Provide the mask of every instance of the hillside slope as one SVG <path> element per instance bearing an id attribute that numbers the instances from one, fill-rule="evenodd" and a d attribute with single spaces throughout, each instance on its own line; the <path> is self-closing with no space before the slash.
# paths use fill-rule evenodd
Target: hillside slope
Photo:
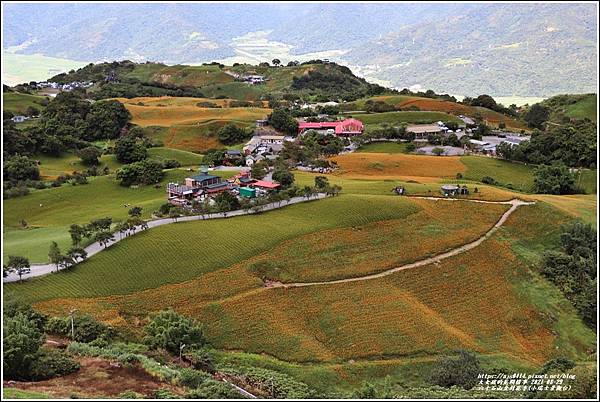
<path id="1" fill-rule="evenodd" d="M 555 122 L 560 122 L 563 117 L 580 120 L 587 119 L 597 122 L 597 94 L 590 94 L 574 95 L 566 94 L 552 97 L 543 101 L 542 104 L 550 109 L 550 119 Z"/>

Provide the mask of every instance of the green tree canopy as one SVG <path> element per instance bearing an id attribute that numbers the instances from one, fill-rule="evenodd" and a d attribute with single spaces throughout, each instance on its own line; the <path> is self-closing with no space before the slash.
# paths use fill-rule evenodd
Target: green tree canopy
<path id="1" fill-rule="evenodd" d="M 242 128 L 237 127 L 235 124 L 230 123 L 224 126 L 218 130 L 217 134 L 220 142 L 224 144 L 229 145 L 235 144 L 245 141 L 249 136 L 249 132 Z"/>
<path id="2" fill-rule="evenodd" d="M 553 165 L 539 165 L 534 171 L 534 190 L 536 193 L 549 194 L 554 194 L 558 195 L 563 194 L 571 194 L 575 192 L 575 180 L 574 176 L 564 164 L 555 164 Z"/>
<path id="3" fill-rule="evenodd" d="M 21 380 L 27 380 L 29 377 L 30 368 L 37 358 L 37 354 L 45 339 L 43 333 L 25 314 L 18 313 L 12 317 L 8 316 L 3 317 L 3 366 L 4 374 L 8 379 Z"/>
<path id="4" fill-rule="evenodd" d="M 538 103 L 531 106 L 526 112 L 522 118 L 528 123 L 529 127 L 535 128 L 542 129 L 544 124 L 549 118 L 549 109 Z"/>
<path id="5" fill-rule="evenodd" d="M 94 146 L 90 146 L 82 149 L 78 151 L 78 155 L 81 159 L 84 165 L 95 166 L 99 164 L 98 158 L 103 154 L 98 148 Z"/>
<path id="6" fill-rule="evenodd" d="M 39 169 L 36 163 L 32 160 L 25 156 L 15 155 L 4 160 L 3 175 L 4 180 L 12 182 L 16 182 L 26 180 L 38 180 L 40 177 Z"/>
<path id="7" fill-rule="evenodd" d="M 296 135 L 298 128 L 298 123 L 289 110 L 285 108 L 276 108 L 268 117 L 269 125 L 278 130 L 290 135 Z"/>
<path id="8" fill-rule="evenodd" d="M 457 357 L 449 356 L 444 356 L 436 362 L 430 374 L 430 379 L 432 383 L 443 387 L 449 388 L 453 386 L 459 386 L 465 389 L 472 389 L 477 383 L 477 376 L 481 371 L 480 364 L 475 354 L 465 350 L 459 350 Z"/>
<path id="9" fill-rule="evenodd" d="M 146 334 L 144 341 L 152 348 L 161 348 L 173 353 L 179 353 L 183 344 L 188 348 L 199 347 L 205 345 L 205 339 L 203 334 L 202 327 L 193 321 L 171 310 L 167 310 L 158 313 L 145 328 Z"/>
<path id="10" fill-rule="evenodd" d="M 160 181 L 164 175 L 163 169 L 161 163 L 153 160 L 144 160 L 142 161 L 133 163 L 126 165 L 117 170 L 116 177 L 119 180 L 121 185 L 126 186 L 130 186 L 134 184 L 151 184 L 160 182 Z"/>
<path id="11" fill-rule="evenodd" d="M 275 167 L 272 176 L 274 180 L 281 184 L 282 187 L 288 187 L 294 183 L 294 176 L 287 167 L 282 163 L 278 163 Z"/>
<path id="12" fill-rule="evenodd" d="M 121 131 L 126 125 L 131 118 L 131 114 L 120 101 L 113 100 L 106 100 L 96 102 L 92 105 L 86 117 L 87 128 L 83 138 L 90 141 L 102 139 L 113 139 L 118 137 Z"/>
<path id="13" fill-rule="evenodd" d="M 121 138 L 116 142 L 115 147 L 115 152 L 116 158 L 119 162 L 127 164 L 128 163 L 138 162 L 147 158 L 147 151 L 146 147 L 143 143 L 139 143 L 134 137 L 130 136 L 126 136 Z"/>

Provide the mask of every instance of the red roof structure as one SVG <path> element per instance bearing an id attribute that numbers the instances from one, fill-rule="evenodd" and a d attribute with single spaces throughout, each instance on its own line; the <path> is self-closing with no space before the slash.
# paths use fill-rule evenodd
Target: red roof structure
<path id="1" fill-rule="evenodd" d="M 327 122 L 299 122 L 298 132 L 302 133 L 310 129 L 321 130 L 333 129 L 336 135 L 341 136 L 361 135 L 364 130 L 364 124 L 359 120 L 352 118 L 341 121 Z"/>
<path id="2" fill-rule="evenodd" d="M 279 187 L 280 185 L 279 183 L 267 181 L 259 180 L 254 183 L 250 184 L 252 185 L 250 186 L 257 187 L 268 189 L 275 189 Z"/>

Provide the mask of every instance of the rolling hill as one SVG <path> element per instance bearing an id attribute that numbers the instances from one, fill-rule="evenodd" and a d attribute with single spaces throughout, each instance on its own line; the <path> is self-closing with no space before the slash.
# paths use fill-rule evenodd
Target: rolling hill
<path id="1" fill-rule="evenodd" d="M 587 119 L 597 122 L 597 94 L 588 94 L 576 95 L 566 94 L 564 95 L 558 95 L 545 100 L 541 104 L 549 108 L 550 110 L 550 118 L 552 121 L 560 123 L 562 118 L 565 117 L 578 120 Z"/>
<path id="2" fill-rule="evenodd" d="M 418 259 L 482 234 L 506 208 L 499 206 L 465 202 L 442 203 L 394 196 L 388 191 L 395 183 L 374 177 L 374 181 L 343 179 L 344 193 L 338 197 L 248 217 L 167 225 L 129 238 L 68 271 L 24 283 L 7 285 L 6 292 L 19 291 L 40 310 L 52 314 L 64 314 L 73 306 L 133 335 L 140 333 L 146 314 L 168 307 L 203 322 L 211 346 L 221 349 L 219 359 L 244 359 L 254 365 L 273 367 L 295 374 L 314 387 L 356 387 L 366 379 L 382 378 L 388 373 L 400 379 L 410 366 L 412 382 L 424 382 L 427 364 L 437 355 L 460 347 L 477 351 L 487 367 L 521 367 L 531 371 L 548 359 L 559 355 L 582 360 L 594 341 L 594 333 L 577 319 L 569 303 L 535 271 L 538 250 L 555 246 L 560 225 L 572 221 L 572 215 L 545 202 L 519 208 L 501 230 L 474 249 L 441 262 L 371 280 L 294 288 L 268 288 L 262 282 L 261 275 L 287 280 L 347 277 Z M 343 258 L 334 271 L 318 269 L 322 263 Z M 298 174 L 299 184 L 310 183 L 315 175 Z M 371 255 L 377 248 L 360 246 L 376 242 L 386 253 Z M 184 250 L 195 255 L 194 263 L 178 257 Z M 389 234 L 386 239 L 374 235 L 382 230 Z M 488 188 L 482 185 L 482 194 L 492 195 Z M 437 240 L 433 242 L 424 241 L 421 236 Z M 322 377 L 311 374 L 317 369 Z"/>
<path id="3" fill-rule="evenodd" d="M 170 64 L 207 62 L 217 60 L 232 60 L 255 63 L 279 58 L 283 61 L 328 58 L 351 67 L 362 76 L 400 88 L 418 85 L 425 89 L 470 96 L 486 93 L 496 96 L 548 96 L 560 93 L 581 93 L 593 91 L 596 86 L 597 51 L 595 46 L 597 7 L 592 4 L 382 4 L 375 5 L 316 4 L 245 4 L 90 4 L 47 4 L 43 5 L 9 4 L 4 9 L 7 22 L 3 36 L 3 46 L 16 55 L 41 55 L 81 61 L 96 61 L 122 59 L 159 61 Z M 18 75 L 19 71 L 14 68 L 8 74 Z"/>

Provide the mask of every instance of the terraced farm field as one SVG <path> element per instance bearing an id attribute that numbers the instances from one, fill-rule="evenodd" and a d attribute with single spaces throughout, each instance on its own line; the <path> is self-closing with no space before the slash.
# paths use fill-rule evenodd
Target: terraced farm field
<path id="1" fill-rule="evenodd" d="M 539 364 L 552 356 L 556 344 L 580 345 L 565 352 L 574 357 L 584 352 L 584 346 L 593 344 L 594 334 L 577 320 L 568 323 L 548 321 L 539 310 L 558 316 L 568 316 L 570 306 L 552 299 L 540 306 L 532 305 L 533 292 L 525 284 L 531 280 L 526 263 L 512 248 L 513 242 L 521 239 L 520 246 L 537 247 L 570 218 L 551 207 L 542 205 L 523 208 L 510 218 L 505 229 L 475 249 L 437 264 L 400 272 L 384 278 L 358 282 L 300 288 L 266 288 L 239 263 L 224 270 L 215 270 L 182 283 L 161 286 L 155 289 L 122 295 L 81 299 L 49 299 L 36 305 L 44 311 L 62 312 L 70 306 L 92 313 L 114 325 L 132 326 L 132 315 L 142 315 L 168 305 L 205 323 L 209 338 L 215 347 L 269 355 L 291 362 L 340 362 L 352 359 L 368 359 L 383 356 L 418 356 L 424 353 L 440 353 L 457 348 L 467 348 L 485 354 L 502 354 L 510 359 L 528 361 L 532 364 Z M 74 287 L 82 281 L 66 279 L 77 273 L 53 275 L 60 282 L 46 283 L 47 278 L 36 280 L 36 299 L 45 299 L 44 287 L 51 287 L 55 296 L 66 291 L 65 285 Z M 32 284 L 17 285 L 30 295 Z M 170 243 L 163 245 L 163 251 L 173 248 Z M 546 218 L 555 216 L 549 228 Z M 120 277 L 130 277 L 129 269 Z M 543 238 L 536 234 L 545 229 Z M 554 290 L 552 298 L 560 298 Z M 193 255 L 200 260 L 197 250 Z M 554 331 L 559 324 L 561 332 Z"/>
<path id="2" fill-rule="evenodd" d="M 223 350 L 219 359 L 240 359 L 257 365 L 280 369 L 318 388 L 329 377 L 340 387 L 358 386 L 365 379 L 392 375 L 404 378 L 409 367 L 414 381 L 419 381 L 437 354 L 464 347 L 479 352 L 487 367 L 533 367 L 559 353 L 577 360 L 594 344 L 595 335 L 578 320 L 570 304 L 530 268 L 535 266 L 537 252 L 554 246 L 560 227 L 585 208 L 594 214 L 589 196 L 575 196 L 567 202 L 565 197 L 538 196 L 546 202 L 520 207 L 498 231 L 476 248 L 434 264 L 398 272 L 385 277 L 355 282 L 297 288 L 266 288 L 263 278 L 286 282 L 351 277 L 396 266 L 469 242 L 491 227 L 507 206 L 460 202 L 430 201 L 390 195 L 394 185 L 404 184 L 411 194 L 438 195 L 439 183 L 411 182 L 373 177 L 369 180 L 330 175 L 330 182 L 344 186 L 341 196 L 292 206 L 258 215 L 166 225 L 140 233 L 103 251 L 73 269 L 22 283 L 5 285 L 5 293 L 17 292 L 44 312 L 62 314 L 75 307 L 138 337 L 149 313 L 169 307 L 201 321 L 212 346 Z M 96 203 L 79 212 L 82 220 L 89 220 L 90 211 L 119 217 L 127 212 L 121 205 L 111 205 L 108 187 L 104 188 L 107 198 L 97 202 L 112 210 L 97 211 Z M 482 184 L 476 197 L 487 199 L 512 199 L 515 193 Z M 295 172 L 297 185 L 313 184 L 315 174 Z M 147 205 L 154 203 L 153 189 L 124 189 L 118 198 L 130 191 L 147 192 Z M 37 214 L 40 222 L 66 218 L 49 214 Z M 18 225 L 17 215 L 11 211 L 12 225 Z M 61 194 L 59 203 L 72 213 Z M 172 171 L 173 177 L 186 172 Z M 37 199 L 27 208 L 35 209 Z"/>
<path id="3" fill-rule="evenodd" d="M 492 227 L 503 213 L 509 208 L 505 205 L 483 205 L 472 203 L 434 203 L 429 201 L 412 199 L 422 210 L 404 218 L 377 222 L 365 225 L 347 228 L 324 230 L 294 238 L 293 240 L 281 243 L 267 252 L 246 262 L 243 266 L 254 275 L 274 281 L 289 282 L 300 282 L 323 281 L 362 276 L 382 271 L 451 249 L 475 240 Z M 471 218 L 475 215 L 479 217 L 475 223 Z"/>
<path id="4" fill-rule="evenodd" d="M 258 254 L 282 241 L 301 235 L 328 228 L 355 226 L 383 220 L 400 218 L 418 210 L 418 205 L 403 199 L 386 196 L 347 195 L 320 201 L 294 205 L 259 216 L 246 216 L 233 219 L 189 222 L 162 226 L 137 235 L 108 249 L 71 270 L 39 279 L 20 286 L 34 285 L 37 290 L 28 294 L 37 299 L 61 296 L 97 296 L 129 293 L 135 290 L 143 290 L 170 283 L 178 283 L 202 274 L 226 267 Z M 144 261 L 142 270 L 139 261 Z"/>
<path id="5" fill-rule="evenodd" d="M 457 173 L 464 173 L 466 170 L 466 165 L 462 164 L 459 157 L 444 157 L 402 154 L 367 153 L 353 153 L 349 154 L 341 155 L 332 158 L 338 165 L 340 170 L 339 174 L 345 177 L 352 178 L 367 178 L 372 177 L 387 178 L 411 178 L 418 177 L 422 180 L 427 180 L 424 178 L 455 178 Z"/>
<path id="6" fill-rule="evenodd" d="M 480 182 L 486 176 L 491 177 L 497 181 L 499 186 L 525 193 L 529 193 L 533 191 L 535 165 L 528 165 L 499 159 L 473 155 L 460 157 L 448 156 L 443 157 L 407 154 L 400 153 L 404 144 L 388 143 L 372 143 L 360 148 L 358 152 L 337 156 L 331 159 L 337 162 L 340 170 L 334 174 L 343 177 L 357 179 L 397 179 L 429 183 L 444 181 L 449 181 L 462 183 L 469 182 Z M 596 194 L 596 170 L 583 169 L 580 175 L 576 173 L 576 181 L 587 194 Z M 457 173 L 461 173 L 464 180 L 454 180 Z"/>

